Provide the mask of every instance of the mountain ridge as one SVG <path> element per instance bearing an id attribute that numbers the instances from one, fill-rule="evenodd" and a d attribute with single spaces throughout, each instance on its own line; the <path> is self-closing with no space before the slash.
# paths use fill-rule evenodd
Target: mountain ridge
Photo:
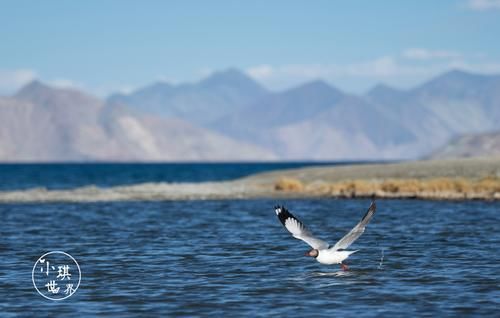
<path id="1" fill-rule="evenodd" d="M 39 81 L 29 83 L 12 96 L 0 98 L 0 160 L 265 160 L 334 160 L 415 159 L 431 153 L 456 136 L 500 130 L 500 76 L 477 74 L 455 70 L 444 73 L 410 89 L 402 90 L 383 84 L 376 85 L 364 95 L 349 94 L 322 80 L 313 80 L 280 92 L 269 91 L 238 69 L 228 69 L 214 74 L 195 83 L 179 84 L 156 82 L 128 94 L 115 94 L 103 100 L 76 89 L 55 88 Z"/>
<path id="2" fill-rule="evenodd" d="M 203 160 L 213 161 L 236 160 L 271 160 L 276 157 L 273 153 L 258 146 L 236 141 L 231 138 L 192 124 L 176 118 L 158 118 L 129 109 L 126 105 L 107 103 L 97 98 L 74 89 L 54 88 L 36 81 L 20 89 L 18 93 L 11 97 L 0 97 L 0 161 L 46 162 L 61 161 L 164 161 Z M 238 153 L 232 150 L 239 149 Z"/>

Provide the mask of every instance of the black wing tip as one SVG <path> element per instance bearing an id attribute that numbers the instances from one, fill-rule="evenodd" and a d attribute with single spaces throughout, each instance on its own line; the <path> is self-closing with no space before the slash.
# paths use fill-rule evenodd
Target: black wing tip
<path id="1" fill-rule="evenodd" d="M 295 219 L 298 221 L 293 214 L 292 214 L 282 205 L 277 205 L 273 208 L 275 208 L 275 211 L 278 218 L 283 225 L 285 225 L 287 219 L 290 218 Z"/>
<path id="2" fill-rule="evenodd" d="M 275 211 L 277 214 L 283 212 L 281 211 L 286 211 L 288 210 L 284 207 L 286 206 L 281 205 L 277 205 L 275 206 L 274 207 Z"/>
<path id="3" fill-rule="evenodd" d="M 361 221 L 364 221 L 369 215 L 373 215 L 375 213 L 376 209 L 376 204 L 375 199 L 372 198 L 371 204 L 370 205 L 367 211 L 363 217 Z"/>
<path id="4" fill-rule="evenodd" d="M 274 208 L 277 214 L 278 213 L 282 212 L 289 213 L 290 213 L 288 209 L 283 205 L 276 205 Z"/>

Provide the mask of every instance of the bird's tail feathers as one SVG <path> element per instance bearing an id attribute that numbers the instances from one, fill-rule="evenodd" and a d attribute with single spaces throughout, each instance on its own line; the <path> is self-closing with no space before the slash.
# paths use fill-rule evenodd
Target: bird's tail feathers
<path id="1" fill-rule="evenodd" d="M 346 252 L 350 253 L 348 255 L 354 254 L 355 253 L 359 251 L 360 250 L 348 251 L 346 249 L 345 253 Z"/>

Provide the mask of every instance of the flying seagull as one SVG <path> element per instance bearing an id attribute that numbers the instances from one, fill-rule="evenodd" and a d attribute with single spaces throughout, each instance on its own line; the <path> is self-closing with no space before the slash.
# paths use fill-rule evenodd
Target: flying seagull
<path id="1" fill-rule="evenodd" d="M 298 219 L 283 206 L 276 206 L 275 211 L 278 218 L 284 226 L 294 237 L 303 241 L 313 248 L 304 255 L 314 257 L 319 263 L 329 265 L 336 264 L 340 264 L 343 270 L 348 270 L 347 266 L 343 261 L 358 250 L 350 251 L 346 250 L 349 246 L 361 236 L 365 230 L 366 226 L 372 218 L 376 210 L 376 205 L 373 200 L 366 213 L 358 224 L 347 234 L 337 242 L 334 246 L 330 246 L 327 242 L 315 237 L 305 226 L 302 222 Z"/>

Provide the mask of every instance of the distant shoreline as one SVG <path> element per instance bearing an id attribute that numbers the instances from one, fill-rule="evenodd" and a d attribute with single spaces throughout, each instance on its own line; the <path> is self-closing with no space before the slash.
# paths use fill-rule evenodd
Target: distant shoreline
<path id="1" fill-rule="evenodd" d="M 412 161 L 396 163 L 356 165 L 351 165 L 332 167 L 315 167 L 283 171 L 278 171 L 256 175 L 249 179 L 254 178 L 260 182 L 270 182 L 274 179 L 274 191 L 305 196 L 319 196 L 345 198 L 364 197 L 432 199 L 437 200 L 500 200 L 500 158 L 480 158 Z"/>
<path id="2" fill-rule="evenodd" d="M 87 186 L 74 189 L 58 190 L 48 190 L 44 188 L 10 191 L 0 191 L 0 203 L 80 202 L 137 201 L 232 199 L 272 198 L 304 198 L 321 197 L 350 198 L 375 196 L 381 198 L 408 198 L 442 200 L 500 200 L 500 158 L 474 158 L 476 159 L 432 160 L 378 164 L 362 164 L 334 166 L 321 166 L 274 171 L 257 174 L 231 181 L 188 183 L 148 183 L 101 188 L 93 186 Z"/>

